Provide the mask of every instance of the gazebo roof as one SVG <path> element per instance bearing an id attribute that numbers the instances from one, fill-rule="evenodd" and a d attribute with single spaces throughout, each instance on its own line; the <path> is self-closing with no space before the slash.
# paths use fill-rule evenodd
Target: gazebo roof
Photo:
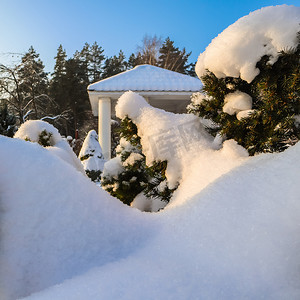
<path id="1" fill-rule="evenodd" d="M 138 65 L 132 69 L 99 81 L 88 86 L 88 91 L 115 92 L 132 90 L 135 91 L 176 92 L 195 92 L 200 90 L 202 86 L 201 81 L 197 78 L 151 65 Z"/>

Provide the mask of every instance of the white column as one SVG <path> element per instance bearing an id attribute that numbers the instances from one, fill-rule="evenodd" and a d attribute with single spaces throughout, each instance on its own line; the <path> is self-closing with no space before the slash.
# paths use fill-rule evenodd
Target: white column
<path id="1" fill-rule="evenodd" d="M 99 142 L 102 148 L 103 154 L 105 159 L 107 160 L 111 158 L 111 102 L 110 98 L 101 98 L 99 99 L 98 108 L 98 130 Z"/>

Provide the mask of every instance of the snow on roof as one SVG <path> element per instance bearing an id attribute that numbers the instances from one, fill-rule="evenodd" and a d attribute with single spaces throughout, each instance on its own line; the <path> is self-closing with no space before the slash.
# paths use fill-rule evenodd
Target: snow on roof
<path id="1" fill-rule="evenodd" d="M 126 91 L 130 90 L 137 91 L 191 91 L 189 92 L 199 91 L 202 86 L 201 81 L 197 78 L 151 65 L 139 65 L 134 68 L 97 82 L 88 86 L 88 91 Z"/>

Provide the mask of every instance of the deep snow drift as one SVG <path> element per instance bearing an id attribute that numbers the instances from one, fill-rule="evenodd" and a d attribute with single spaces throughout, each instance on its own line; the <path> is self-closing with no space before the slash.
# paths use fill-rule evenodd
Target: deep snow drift
<path id="1" fill-rule="evenodd" d="M 1 207 L 0 294 L 3 299 L 14 299 L 32 294 L 27 299 L 62 299 L 194 299 L 256 299 L 260 298 L 277 299 L 298 299 L 300 295 L 300 257 L 299 222 L 300 210 L 299 193 L 300 143 L 281 154 L 266 154 L 250 158 L 246 156 L 242 148 L 232 141 L 226 141 L 220 150 L 207 149 L 197 156 L 193 150 L 186 154 L 191 163 L 181 170 L 181 184 L 173 197 L 172 203 L 164 211 L 154 214 L 144 213 L 124 205 L 97 187 L 87 178 L 70 165 L 37 144 L 15 139 L 0 137 L 0 168 L 5 171 L 0 173 Z"/>
<path id="2" fill-rule="evenodd" d="M 10 240 L 10 249 L 14 254 L 11 263 L 16 262 L 27 268 L 26 276 L 33 269 L 22 261 L 33 263 L 38 259 L 39 265 L 34 268 L 50 284 L 48 259 L 54 260 L 61 256 L 60 265 L 51 265 L 52 271 L 57 271 L 56 276 L 73 261 L 73 275 L 69 268 L 69 276 L 83 274 L 56 286 L 25 299 L 61 300 L 68 299 L 183 299 L 275 299 L 300 299 L 300 274 L 299 270 L 300 254 L 300 229 L 299 222 L 300 210 L 299 193 L 300 143 L 281 154 L 265 154 L 249 159 L 245 163 L 214 182 L 183 204 L 167 209 L 157 214 L 145 214 L 118 204 L 113 200 L 103 196 L 102 190 L 95 190 L 90 183 L 82 181 L 88 190 L 83 204 L 67 186 L 63 190 L 71 193 L 73 199 L 60 201 L 58 206 L 48 204 L 43 210 L 40 206 L 45 205 L 45 200 L 40 204 L 37 198 L 30 206 L 24 195 L 22 201 L 17 201 L 15 192 L 9 189 L 10 202 L 17 202 L 19 217 L 25 215 L 31 216 L 43 211 L 51 212 L 49 221 L 38 226 L 40 220 L 19 227 L 11 220 L 7 229 L 12 237 L 17 234 L 21 237 L 27 232 L 26 239 Z M 85 268 L 78 268 L 78 259 L 85 253 L 90 256 L 92 252 L 97 253 Z M 23 282 L 21 277 L 16 278 L 12 272 L 6 282 L 12 287 Z M 84 209 L 84 219 L 77 210 L 78 201 Z M 54 223 L 51 217 L 57 219 L 56 214 L 67 217 Z M 40 279 L 35 277 L 31 285 L 32 289 Z M 25 212 L 22 203 L 25 198 L 27 208 Z M 12 210 L 6 217 L 7 222 L 12 216 Z M 95 212 L 98 200 L 102 205 Z M 43 249 L 47 253 L 39 253 L 36 249 Z M 53 226 L 46 230 L 45 224 Z M 8 141 L 12 150 L 13 141 Z M 121 243 L 123 251 L 118 250 Z M 51 254 L 53 247 L 56 255 Z M 62 275 L 57 281 L 63 281 Z M 80 179 L 76 178 L 77 187 Z M 64 232 L 57 232 L 62 227 Z M 191 188 L 196 186 L 195 180 Z M 113 251 L 111 257 L 108 250 Z M 90 271 L 83 273 L 89 267 Z M 0 182 L 3 183 L 3 174 Z"/>
<path id="3" fill-rule="evenodd" d="M 0 226 L 1 230 L 0 243 L 0 300 L 13 299 L 25 296 L 87 271 L 91 268 L 109 263 L 132 254 L 146 242 L 155 232 L 157 227 L 155 222 L 149 223 L 149 217 L 138 213 L 138 211 L 124 205 L 91 182 L 87 177 L 72 166 L 38 144 L 0 136 L 0 194 Z"/>

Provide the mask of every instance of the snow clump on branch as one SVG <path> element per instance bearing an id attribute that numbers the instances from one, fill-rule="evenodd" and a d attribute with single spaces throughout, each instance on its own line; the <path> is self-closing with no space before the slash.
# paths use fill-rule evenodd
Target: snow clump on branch
<path id="1" fill-rule="evenodd" d="M 269 56 L 269 64 L 273 65 L 277 60 L 280 51 L 296 47 L 297 43 L 297 34 L 300 30 L 300 7 L 281 5 L 279 6 L 266 7 L 255 11 L 241 18 L 217 36 L 199 57 L 196 66 L 196 72 L 199 78 L 205 74 L 207 69 L 215 74 L 219 78 L 228 77 L 239 77 L 249 83 L 259 74 L 260 70 L 256 67 L 256 63 L 265 55 Z"/>

